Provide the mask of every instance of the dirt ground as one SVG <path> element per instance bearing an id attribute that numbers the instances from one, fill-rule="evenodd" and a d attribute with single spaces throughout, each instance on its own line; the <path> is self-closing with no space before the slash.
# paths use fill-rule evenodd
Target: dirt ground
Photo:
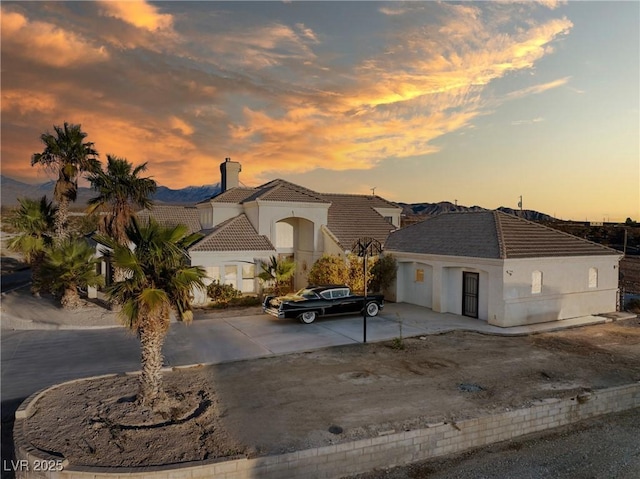
<path id="1" fill-rule="evenodd" d="M 578 393 L 640 381 L 640 321 L 636 319 L 526 337 L 502 337 L 459 332 L 403 340 L 403 350 L 394 342 L 336 347 L 318 351 L 174 371 L 165 375 L 165 384 L 175 402 L 162 416 L 134 408 L 131 402 L 137 388 L 135 375 L 77 383 L 56 389 L 40 399 L 25 426 L 26 439 L 37 448 L 67 458 L 72 465 L 133 466 L 180 463 L 240 454 L 250 456 L 273 454 L 374 436 L 382 432 L 414 429 L 433 422 L 450 421 L 527 406 L 537 399 L 572 396 Z"/>

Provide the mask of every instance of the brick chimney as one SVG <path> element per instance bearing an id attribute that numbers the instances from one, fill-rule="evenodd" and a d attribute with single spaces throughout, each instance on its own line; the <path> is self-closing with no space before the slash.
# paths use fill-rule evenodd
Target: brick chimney
<path id="1" fill-rule="evenodd" d="M 220 164 L 221 178 L 221 193 L 226 191 L 231 188 L 238 187 L 239 185 L 239 174 L 241 171 L 241 163 L 232 161 L 230 158 L 225 158 L 224 162 Z"/>

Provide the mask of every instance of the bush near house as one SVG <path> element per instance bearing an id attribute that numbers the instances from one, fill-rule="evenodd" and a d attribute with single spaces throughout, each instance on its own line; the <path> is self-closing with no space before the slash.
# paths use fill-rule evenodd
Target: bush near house
<path id="1" fill-rule="evenodd" d="M 391 255 L 386 255 L 381 257 L 380 257 L 371 270 L 371 279 L 369 282 L 369 287 L 372 292 L 382 292 L 389 288 L 397 277 L 397 270 L 398 268 L 396 259 Z"/>
<path id="2" fill-rule="evenodd" d="M 241 292 L 233 287 L 232 285 L 226 284 L 222 284 L 216 280 L 207 286 L 207 295 L 215 304 L 222 305 L 227 305 L 232 300 L 241 296 Z"/>
<path id="3" fill-rule="evenodd" d="M 308 273 L 308 283 L 314 285 L 339 284 L 346 284 L 349 280 L 349 272 L 344 260 L 338 256 L 334 255 L 324 255 L 314 263 Z"/>

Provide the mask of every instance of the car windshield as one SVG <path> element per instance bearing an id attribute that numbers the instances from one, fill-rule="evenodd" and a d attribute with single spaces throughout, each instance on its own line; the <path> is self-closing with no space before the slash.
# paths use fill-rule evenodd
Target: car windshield
<path id="1" fill-rule="evenodd" d="M 309 299 L 313 299 L 318 297 L 317 296 L 315 292 L 309 289 L 302 289 L 295 294 L 299 296 Z"/>

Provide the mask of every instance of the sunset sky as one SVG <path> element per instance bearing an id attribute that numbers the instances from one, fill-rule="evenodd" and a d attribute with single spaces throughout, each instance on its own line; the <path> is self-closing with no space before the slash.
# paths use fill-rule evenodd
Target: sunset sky
<path id="1" fill-rule="evenodd" d="M 42 151 L 39 135 L 64 122 L 80 123 L 104 161 L 107 153 L 125 157 L 134 164 L 149 162 L 148 172 L 159 184 L 173 188 L 219 182 L 219 164 L 227 156 L 242 164 L 241 182 L 250 187 L 279 177 L 321 192 L 375 193 L 395 202 L 456 201 L 463 206 L 516 207 L 521 194 L 525 207 L 566 219 L 601 221 L 640 220 L 640 2 L 542 2 L 111 2 L 2 2 L 2 44 L 2 174 L 35 184 L 52 177 L 29 164 L 32 153 Z"/>

